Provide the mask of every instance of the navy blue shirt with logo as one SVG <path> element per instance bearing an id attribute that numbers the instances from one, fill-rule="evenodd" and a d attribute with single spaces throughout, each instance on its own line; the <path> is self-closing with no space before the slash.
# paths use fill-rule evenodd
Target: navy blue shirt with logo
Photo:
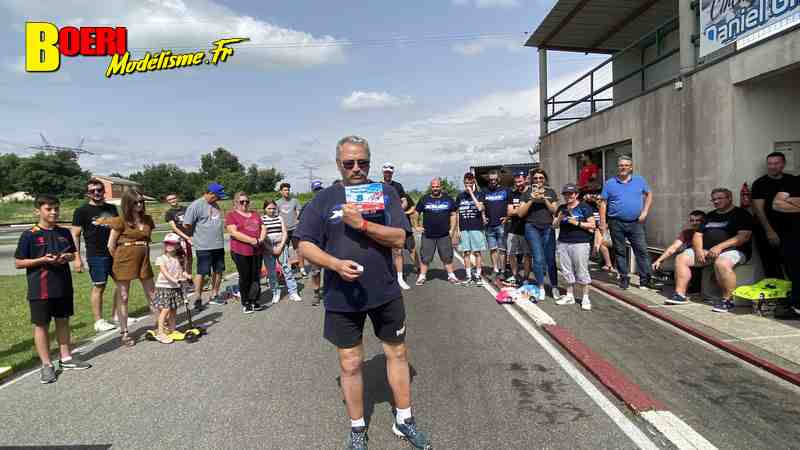
<path id="1" fill-rule="evenodd" d="M 589 243 L 593 241 L 594 233 L 585 229 L 580 226 L 569 223 L 569 219 L 573 218 L 581 222 L 585 222 L 594 217 L 594 211 L 588 204 L 581 202 L 574 208 L 568 208 L 566 204 L 560 205 L 556 213 L 561 215 L 561 221 L 559 225 L 560 229 L 558 241 L 565 243 Z"/>
<path id="2" fill-rule="evenodd" d="M 507 215 L 507 208 L 511 200 L 511 191 L 505 187 L 499 186 L 494 190 L 488 189 L 484 192 L 484 203 L 487 217 L 489 221 L 488 226 L 491 227 L 495 227 L 501 224 L 501 220 Z"/>
<path id="3" fill-rule="evenodd" d="M 483 231 L 483 215 L 478 208 L 476 203 L 472 198 L 468 192 L 464 191 L 456 199 L 459 215 L 459 228 L 463 231 Z M 479 202 L 484 202 L 484 196 L 482 192 L 475 192 L 474 195 Z"/>
<path id="4" fill-rule="evenodd" d="M 417 212 L 421 214 L 423 219 L 424 236 L 431 239 L 436 239 L 448 236 L 450 231 L 450 219 L 451 213 L 456 212 L 458 209 L 454 200 L 442 192 L 441 197 L 435 198 L 428 194 L 422 197 L 416 205 Z"/>
<path id="5" fill-rule="evenodd" d="M 36 226 L 23 232 L 20 238 L 15 254 L 15 259 L 37 259 L 49 254 L 76 253 L 76 248 L 71 233 L 67 228 L 56 226 L 52 229 L 44 229 Z M 28 285 L 28 300 L 34 300 L 73 297 L 73 290 L 72 279 L 69 264 L 45 264 L 27 268 L 26 273 Z"/>
<path id="6" fill-rule="evenodd" d="M 402 297 L 392 256 L 392 249 L 379 244 L 362 232 L 345 225 L 343 221 L 343 207 L 346 199 L 344 185 L 336 184 L 319 192 L 307 205 L 294 235 L 300 240 L 312 243 L 327 253 L 339 259 L 354 261 L 364 267 L 364 272 L 353 282 L 344 281 L 336 271 L 324 270 L 325 297 L 324 302 L 326 310 L 338 312 L 357 312 L 370 310 L 389 302 Z M 384 210 L 371 215 L 364 215 L 365 220 L 383 225 L 402 229 L 408 234 L 412 232 L 401 205 L 399 197 L 394 189 L 385 189 L 384 194 Z"/>

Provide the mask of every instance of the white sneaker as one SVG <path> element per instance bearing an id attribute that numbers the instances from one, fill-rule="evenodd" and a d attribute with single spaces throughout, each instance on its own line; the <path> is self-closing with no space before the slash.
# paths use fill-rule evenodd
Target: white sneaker
<path id="1" fill-rule="evenodd" d="M 591 302 L 589 298 L 584 298 L 581 303 L 581 306 L 582 310 L 588 311 L 591 310 Z"/>
<path id="2" fill-rule="evenodd" d="M 281 293 L 280 289 L 276 289 L 273 294 L 272 301 L 272 305 L 275 305 L 279 303 L 281 297 Z"/>
<path id="3" fill-rule="evenodd" d="M 294 293 L 290 295 L 289 299 L 296 302 L 301 302 L 302 300 L 302 298 L 296 293 Z"/>
<path id="4" fill-rule="evenodd" d="M 409 285 L 407 284 L 403 278 L 399 277 L 398 278 L 398 283 L 402 290 L 409 290 L 411 289 Z"/>
<path id="5" fill-rule="evenodd" d="M 94 330 L 97 332 L 104 332 L 116 329 L 118 327 L 117 326 L 103 319 L 100 319 L 95 322 L 94 326 Z"/>
<path id="6" fill-rule="evenodd" d="M 574 297 L 568 294 L 567 294 L 555 302 L 558 305 L 572 305 L 576 303 Z"/>
<path id="7" fill-rule="evenodd" d="M 537 301 L 542 302 L 544 301 L 545 297 L 545 292 L 544 288 L 540 288 L 538 292 L 537 299 Z"/>
<path id="8" fill-rule="evenodd" d="M 558 288 L 556 287 L 552 287 L 551 290 L 551 295 L 553 299 L 557 301 L 558 300 L 562 297 Z"/>
<path id="9" fill-rule="evenodd" d="M 127 320 L 127 325 L 130 326 L 135 324 L 136 322 L 136 320 L 130 317 L 128 317 Z M 118 327 L 119 325 L 119 321 L 118 319 L 114 319 L 108 322 L 111 324 L 116 326 L 114 327 Z"/>

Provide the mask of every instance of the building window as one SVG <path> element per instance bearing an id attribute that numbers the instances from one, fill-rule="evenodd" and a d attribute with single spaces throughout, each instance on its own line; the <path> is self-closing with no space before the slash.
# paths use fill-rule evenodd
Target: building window
<path id="1" fill-rule="evenodd" d="M 575 177 L 580 188 L 583 184 L 594 183 L 602 184 L 608 179 L 617 175 L 617 158 L 624 155 L 632 156 L 632 145 L 630 140 L 623 142 L 591 150 L 574 155 L 576 172 Z"/>

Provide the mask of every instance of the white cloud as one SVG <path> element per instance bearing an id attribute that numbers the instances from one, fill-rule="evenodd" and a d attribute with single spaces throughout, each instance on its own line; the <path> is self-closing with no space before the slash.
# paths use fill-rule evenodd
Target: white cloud
<path id="1" fill-rule="evenodd" d="M 348 97 L 341 99 L 340 106 L 342 109 L 350 111 L 367 109 L 388 108 L 393 108 L 412 105 L 416 102 L 414 99 L 408 96 L 404 96 L 400 97 L 392 95 L 385 91 L 381 92 L 374 92 L 354 91 Z"/>
<path id="2" fill-rule="evenodd" d="M 482 39 L 478 39 L 462 43 L 458 43 L 452 46 L 452 50 L 466 56 L 472 56 L 480 54 L 487 50 L 494 49 L 503 49 L 509 51 L 517 51 L 522 49 L 522 43 L 512 39 L 505 38 L 486 38 Z"/>
<path id="3" fill-rule="evenodd" d="M 520 6 L 519 0 L 451 0 L 452 4 L 459 6 L 473 5 L 478 8 L 511 8 Z"/>
<path id="4" fill-rule="evenodd" d="M 301 68 L 345 61 L 342 41 L 329 36 L 315 36 L 311 33 L 277 25 L 253 17 L 240 14 L 228 7 L 209 0 L 199 0 L 189 3 L 182 0 L 147 0 L 136 2 L 125 0 L 112 0 L 88 3 L 77 0 L 54 2 L 34 2 L 19 0 L 10 0 L 6 7 L 23 18 L 28 17 L 52 21 L 59 25 L 101 25 L 124 26 L 128 28 L 128 46 L 132 49 L 154 50 L 187 48 L 191 50 L 209 48 L 212 41 L 225 37 L 248 37 L 251 41 L 233 46 L 236 54 L 230 61 L 235 64 L 245 64 L 262 69 L 285 68 Z"/>

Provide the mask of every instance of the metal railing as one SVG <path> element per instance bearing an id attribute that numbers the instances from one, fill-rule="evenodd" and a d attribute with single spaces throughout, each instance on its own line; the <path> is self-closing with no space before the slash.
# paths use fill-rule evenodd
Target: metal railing
<path id="1" fill-rule="evenodd" d="M 669 33 L 678 29 L 678 17 L 676 16 L 606 60 L 547 99 L 544 119 L 548 125 L 552 121 L 577 121 L 595 114 L 598 110 L 597 103 L 612 103 L 602 108 L 603 109 L 613 106 L 614 98 L 597 97 L 598 95 L 638 75 L 641 77 L 641 92 L 646 91 L 646 81 L 645 74 L 648 69 L 664 61 L 679 52 L 679 47 L 668 50 L 664 50 L 664 39 Z M 642 62 L 637 68 L 620 77 L 612 77 L 612 81 L 606 83 L 596 88 L 595 85 L 597 72 L 618 60 L 629 51 L 637 48 L 641 53 Z M 576 100 L 557 100 L 558 97 L 588 79 L 589 85 L 589 93 Z M 559 117 L 564 113 L 586 103 L 590 104 L 588 114 L 568 117 Z M 656 54 L 654 60 L 644 63 L 644 49 L 656 45 Z M 566 105 L 560 109 L 556 111 L 557 105 Z"/>

